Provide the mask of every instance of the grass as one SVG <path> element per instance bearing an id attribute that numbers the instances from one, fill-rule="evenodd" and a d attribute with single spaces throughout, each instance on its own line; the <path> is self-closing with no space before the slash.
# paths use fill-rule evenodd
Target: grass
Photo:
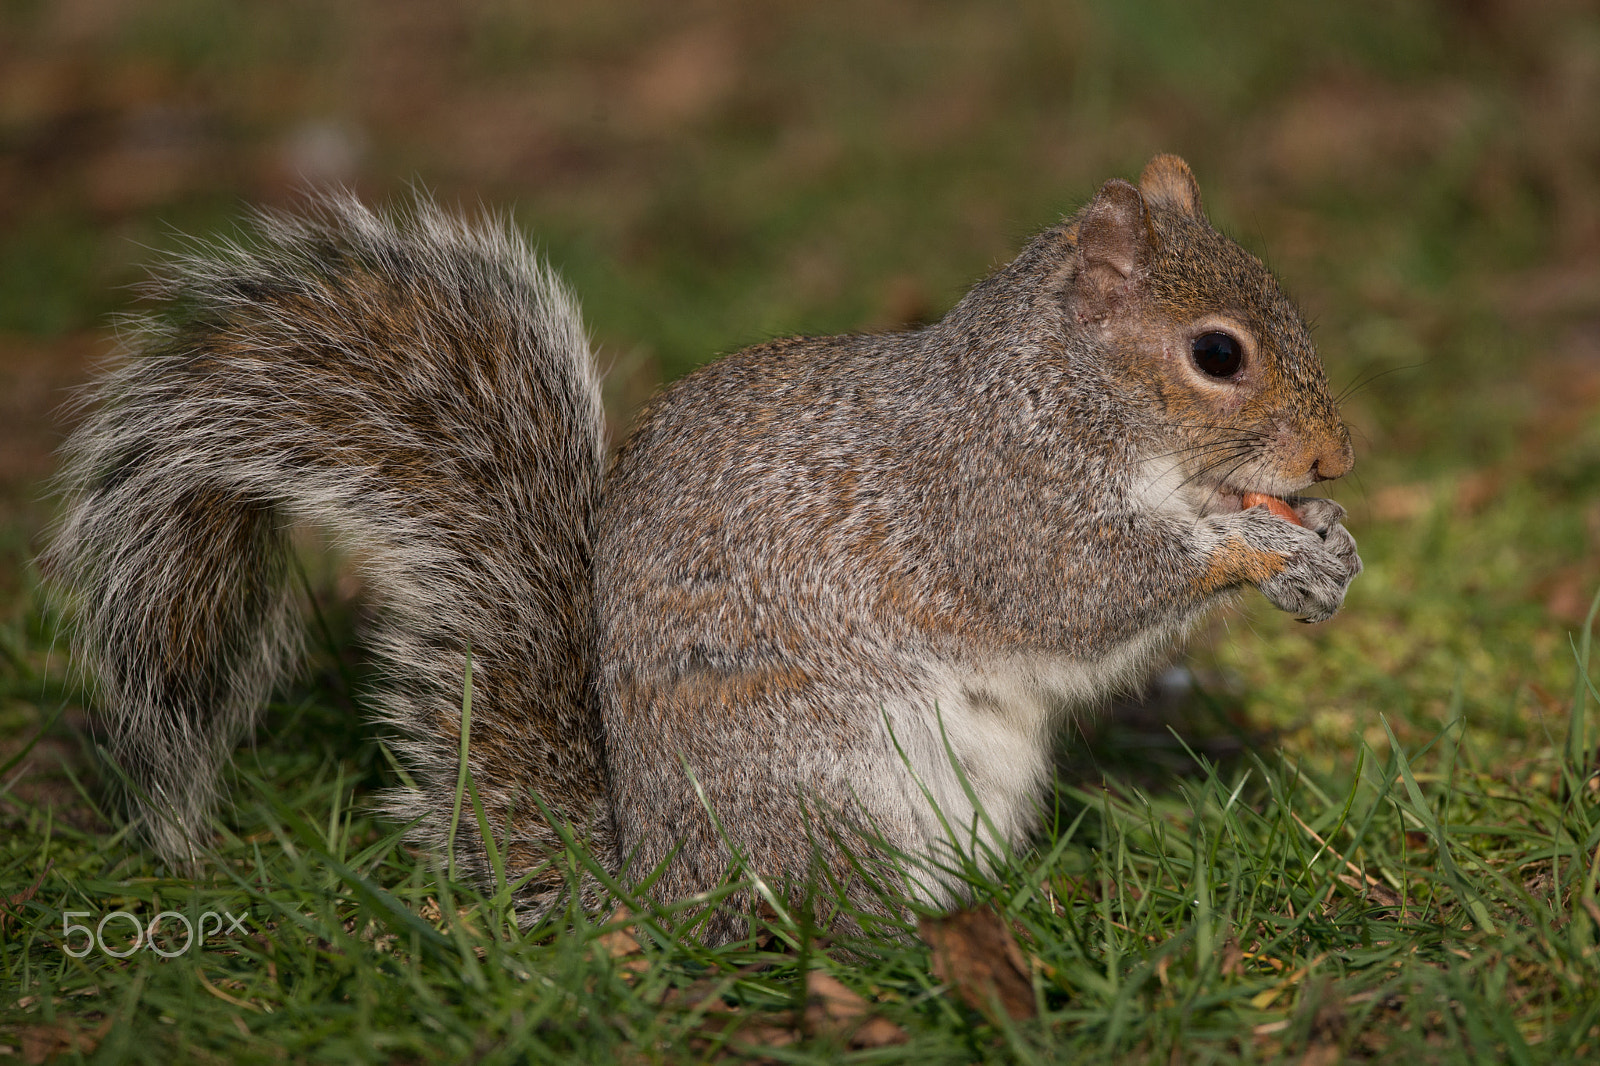
<path id="1" fill-rule="evenodd" d="M 1590 609 L 1600 570 L 1600 17 L 1565 3 L 1274 5 L 1232 0 L 1203 8 L 1161 0 L 1019 5 L 1009 21 L 978 5 L 711 5 L 687 22 L 633 0 L 598 8 L 499 4 L 402 19 L 376 0 L 354 0 L 328 21 L 311 6 L 152 0 L 68 33 L 46 3 L 0 4 L 0 582 L 0 1047 L 26 1058 L 192 1061 L 802 1061 L 1421 1062 L 1600 1062 L 1597 725 Z M 313 581 L 337 634 L 240 756 L 213 863 L 199 879 L 159 866 L 120 820 L 87 728 L 89 702 L 27 566 L 48 512 L 34 494 L 46 465 L 11 471 L 15 426 L 39 420 L 10 399 L 11 359 L 41 364 L 103 350 L 106 314 L 127 308 L 138 264 L 185 232 L 224 231 L 243 203 L 288 199 L 281 154 L 307 120 L 350 131 L 357 188 L 380 199 L 417 177 L 450 201 L 511 206 L 585 300 L 619 427 L 654 386 L 710 356 L 775 334 L 893 326 L 935 315 L 1031 232 L 1162 149 L 1189 157 L 1215 220 L 1270 262 L 1305 306 L 1357 439 L 1357 475 L 1338 488 L 1368 567 L 1334 622 L 1298 627 L 1249 597 L 1189 648 L 1193 686 L 1142 709 L 1121 706 L 1067 739 L 1047 832 L 989 875 L 960 872 L 1015 929 L 1033 1008 L 1021 1018 L 972 1005 L 920 936 L 828 937 L 769 915 L 747 943 L 711 953 L 689 937 L 704 903 L 663 911 L 629 900 L 637 951 L 596 913 L 514 929 L 498 892 L 455 883 L 371 813 L 368 797 L 394 779 L 382 735 L 360 724 L 366 675 L 331 575 Z M 237 916 L 181 955 L 67 953 L 62 930 L 113 913 Z M 846 1049 L 848 1030 L 817 1020 L 807 974 L 820 965 L 910 1037 L 907 1044 Z M 113 949 L 133 932 L 121 916 L 105 926 Z"/>
<path id="2" fill-rule="evenodd" d="M 773 915 L 755 919 L 750 941 L 710 951 L 692 939 L 704 901 L 662 908 L 623 894 L 640 948 L 616 955 L 602 914 L 567 913 L 519 930 L 505 907 L 510 895 L 456 883 L 364 810 L 360 797 L 384 776 L 381 744 L 315 690 L 273 707 L 274 721 L 236 771 L 235 802 L 205 876 L 193 879 L 157 865 L 112 812 L 72 825 L 51 804 L 10 798 L 12 830 L 0 846 L 0 885 L 13 898 L 0 957 L 0 984 L 21 994 L 0 1010 L 0 1041 L 23 1053 L 85 1039 L 99 1061 L 616 1061 L 685 1061 L 766 1056 L 779 1061 L 838 1061 L 842 1038 L 825 1030 L 773 1047 L 805 1011 L 807 971 L 829 971 L 910 1036 L 907 1044 L 850 1052 L 861 1061 L 1339 1061 L 1342 1055 L 1393 1061 L 1564 1063 L 1600 1056 L 1600 913 L 1596 893 L 1600 814 L 1595 808 L 1587 637 L 1575 646 L 1566 733 L 1538 766 L 1550 787 L 1521 788 L 1456 715 L 1424 743 L 1406 748 L 1382 718 L 1386 750 L 1351 737 L 1354 772 L 1330 778 L 1260 750 L 1222 765 L 1191 752 L 1189 770 L 1158 793 L 1116 782 L 1057 784 L 1053 825 L 1030 854 L 1004 857 L 990 875 L 968 861 L 948 868 L 1012 923 L 1026 959 L 1038 1016 L 1019 1021 L 969 1007 L 931 975 L 929 953 L 913 926 L 831 938 Z M 132 948 L 130 919 L 105 919 L 102 949 L 69 925 L 96 924 L 116 910 L 149 922 L 159 912 L 219 915 L 193 942 L 170 916 L 158 944 L 172 959 Z M 574 875 L 595 864 L 569 852 Z M 16 679 L 37 694 L 46 677 Z"/>

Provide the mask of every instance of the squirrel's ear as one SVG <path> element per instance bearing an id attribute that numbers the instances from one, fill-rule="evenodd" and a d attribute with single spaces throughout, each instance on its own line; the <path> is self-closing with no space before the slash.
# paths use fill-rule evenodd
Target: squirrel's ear
<path id="1" fill-rule="evenodd" d="M 1160 154 L 1151 159 L 1142 172 L 1139 181 L 1139 188 L 1148 201 L 1199 218 L 1203 218 L 1200 191 L 1192 172 L 1184 160 L 1173 154 Z"/>
<path id="2" fill-rule="evenodd" d="M 1153 248 L 1154 240 L 1147 208 L 1139 190 L 1123 180 L 1112 180 L 1105 183 L 1080 216 L 1077 231 L 1078 265 L 1074 279 L 1078 297 L 1085 312 L 1092 316 L 1104 314 Z"/>

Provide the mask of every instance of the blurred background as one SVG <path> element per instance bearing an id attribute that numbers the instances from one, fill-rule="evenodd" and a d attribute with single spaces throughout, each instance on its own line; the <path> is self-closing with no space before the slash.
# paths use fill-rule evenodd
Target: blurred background
<path id="1" fill-rule="evenodd" d="M 58 406 L 115 347 L 114 315 L 137 310 L 141 266 L 191 234 L 229 233 L 248 204 L 291 205 L 304 187 L 340 182 L 379 202 L 425 187 L 447 203 L 510 211 L 579 292 L 603 363 L 613 423 L 619 430 L 658 384 L 721 352 L 784 333 L 890 328 L 932 320 L 1029 236 L 1163 150 L 1192 162 L 1214 222 L 1268 261 L 1304 306 L 1358 439 L 1358 477 L 1339 487 L 1369 566 L 1339 620 L 1314 630 L 1289 625 L 1257 603 L 1202 643 L 1203 668 L 1233 680 L 1243 713 L 1309 749 L 1372 730 L 1375 705 L 1424 731 L 1461 705 L 1500 738 L 1539 740 L 1550 692 L 1571 677 L 1567 640 L 1600 580 L 1600 6 L 1579 0 L 1357 0 L 1336 4 L 1138 0 L 999 4 L 870 0 L 450 4 L 433 0 L 242 3 L 225 0 L 0 0 L 0 622 L 34 609 L 28 561 L 53 510 L 42 483 L 69 417 Z"/>

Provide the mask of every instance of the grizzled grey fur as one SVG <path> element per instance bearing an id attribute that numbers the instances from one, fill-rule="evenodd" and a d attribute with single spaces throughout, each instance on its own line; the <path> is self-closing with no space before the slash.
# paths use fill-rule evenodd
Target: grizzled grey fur
<path id="1" fill-rule="evenodd" d="M 297 652 L 300 628 L 286 582 L 289 525 L 312 522 L 351 548 L 380 607 L 372 644 L 385 669 L 378 702 L 401 733 L 418 788 L 392 803 L 428 847 L 444 846 L 454 794 L 463 667 L 470 648 L 474 682 L 470 766 L 493 826 L 505 826 L 512 874 L 539 868 L 558 841 L 531 798 L 535 793 L 617 871 L 639 875 L 666 864 L 652 891 L 669 900 L 716 888 L 734 862 L 778 885 L 822 872 L 871 909 L 883 850 L 937 861 L 952 848 L 1020 845 L 1034 827 L 1054 739 L 1067 717 L 1136 682 L 1209 609 L 1247 583 L 1306 621 L 1332 616 L 1361 565 L 1337 504 L 1292 495 L 1350 469 L 1350 444 L 1301 318 L 1260 263 L 1208 226 L 1186 165 L 1158 156 L 1135 186 L 1110 181 L 1084 210 L 1042 234 L 935 325 L 913 333 L 774 341 L 712 363 L 661 393 L 605 472 L 597 384 L 574 301 L 505 224 L 463 225 L 422 202 L 408 218 L 383 218 L 340 196 L 303 217 L 261 216 L 252 246 L 218 245 L 171 265 L 157 286 L 173 310 L 136 338 L 137 356 L 103 381 L 69 452 L 70 510 L 47 561 L 76 597 L 80 641 L 96 662 L 112 745 L 142 791 L 151 840 L 171 856 L 203 843 L 218 771 Z M 1194 337 L 1221 329 L 1246 352 L 1238 374 L 1208 378 L 1188 353 Z M 1301 525 L 1240 504 L 1245 492 L 1290 497 Z M 528 914 L 549 906 L 563 883 L 548 869 L 522 895 Z M 934 902 L 954 891 L 925 868 L 904 888 Z M 477 832 L 464 828 L 458 846 L 484 872 Z M 705 932 L 713 940 L 737 931 L 727 914 Z"/>

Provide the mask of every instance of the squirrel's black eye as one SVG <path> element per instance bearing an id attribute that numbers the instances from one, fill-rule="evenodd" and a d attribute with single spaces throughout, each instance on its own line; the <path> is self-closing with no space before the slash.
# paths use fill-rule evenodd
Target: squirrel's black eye
<path id="1" fill-rule="evenodd" d="M 1218 378 L 1231 378 L 1241 369 L 1244 356 L 1242 344 L 1234 337 L 1224 332 L 1208 332 L 1196 338 L 1192 343 L 1192 357 L 1197 367 L 1207 375 Z"/>

